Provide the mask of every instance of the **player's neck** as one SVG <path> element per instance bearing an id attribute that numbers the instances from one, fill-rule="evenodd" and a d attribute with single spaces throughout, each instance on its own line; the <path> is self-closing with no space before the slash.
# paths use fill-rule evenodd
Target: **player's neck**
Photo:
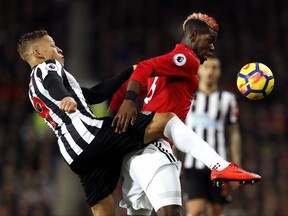
<path id="1" fill-rule="evenodd" d="M 209 95 L 217 90 L 218 86 L 215 84 L 208 85 L 204 83 L 201 83 L 200 81 L 199 86 L 199 90 L 204 93 L 204 94 Z"/>

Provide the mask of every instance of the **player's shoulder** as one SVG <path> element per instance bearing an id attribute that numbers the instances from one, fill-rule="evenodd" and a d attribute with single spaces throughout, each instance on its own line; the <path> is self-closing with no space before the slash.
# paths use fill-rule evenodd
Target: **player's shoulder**
<path id="1" fill-rule="evenodd" d="M 235 100 L 236 98 L 236 96 L 232 91 L 228 90 L 218 89 L 217 92 L 218 90 L 219 94 L 222 94 L 222 97 L 225 98 L 232 100 Z"/>
<path id="2" fill-rule="evenodd" d="M 171 52 L 170 51 L 170 55 L 172 55 L 173 61 L 177 66 L 183 66 L 188 63 L 190 64 L 194 62 L 195 62 L 196 65 L 199 65 L 200 63 L 198 57 L 194 54 L 192 50 L 185 45 L 183 44 L 176 44 L 176 45 L 175 49 Z"/>
<path id="3" fill-rule="evenodd" d="M 60 62 L 59 62 L 55 59 L 51 59 L 47 60 L 43 62 L 36 67 L 39 67 L 41 70 L 46 71 L 56 71 L 56 72 L 60 70 L 61 70 L 62 66 L 61 66 Z"/>

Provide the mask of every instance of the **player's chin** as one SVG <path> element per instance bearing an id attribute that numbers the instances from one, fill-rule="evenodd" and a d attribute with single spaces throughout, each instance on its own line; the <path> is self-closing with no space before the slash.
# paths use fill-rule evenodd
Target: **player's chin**
<path id="1" fill-rule="evenodd" d="M 62 66 L 63 68 L 64 66 L 64 61 L 65 63 L 64 59 L 62 59 L 59 61 Z"/>
<path id="2" fill-rule="evenodd" d="M 200 63 L 202 64 L 206 61 L 208 57 L 205 55 L 206 56 L 202 56 L 200 59 Z"/>

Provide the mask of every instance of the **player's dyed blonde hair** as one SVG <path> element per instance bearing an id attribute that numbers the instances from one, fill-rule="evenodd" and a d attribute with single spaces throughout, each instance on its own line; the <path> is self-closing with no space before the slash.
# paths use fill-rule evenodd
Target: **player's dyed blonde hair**
<path id="1" fill-rule="evenodd" d="M 17 46 L 17 50 L 21 58 L 25 61 L 27 61 L 28 52 L 28 48 L 31 44 L 31 42 L 32 42 L 43 37 L 48 34 L 46 30 L 35 30 L 37 31 L 30 32 L 23 35 L 22 35 L 18 41 Z"/>
<path id="2" fill-rule="evenodd" d="M 207 26 L 218 32 L 219 28 L 219 26 L 215 20 L 215 19 L 211 17 L 206 14 L 198 13 L 194 13 L 190 15 L 189 15 L 185 21 L 183 23 L 182 27 L 184 32 L 190 29 L 187 29 L 187 26 L 194 21 L 200 21 L 206 24 L 207 24 Z"/>

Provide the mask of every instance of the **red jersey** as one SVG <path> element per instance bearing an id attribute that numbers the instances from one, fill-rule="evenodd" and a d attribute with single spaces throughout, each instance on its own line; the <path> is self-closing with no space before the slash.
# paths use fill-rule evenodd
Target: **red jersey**
<path id="1" fill-rule="evenodd" d="M 131 76 L 129 80 L 134 80 L 139 82 L 143 85 L 140 94 L 147 90 L 147 94 L 143 104 L 142 111 L 165 112 L 173 112 L 183 121 L 184 121 L 188 112 L 193 98 L 198 88 L 198 69 L 200 64 L 200 60 L 190 48 L 183 44 L 177 44 L 174 50 L 166 54 L 140 62 Z M 109 107 L 117 112 L 124 99 L 128 81 L 115 93 Z"/>

